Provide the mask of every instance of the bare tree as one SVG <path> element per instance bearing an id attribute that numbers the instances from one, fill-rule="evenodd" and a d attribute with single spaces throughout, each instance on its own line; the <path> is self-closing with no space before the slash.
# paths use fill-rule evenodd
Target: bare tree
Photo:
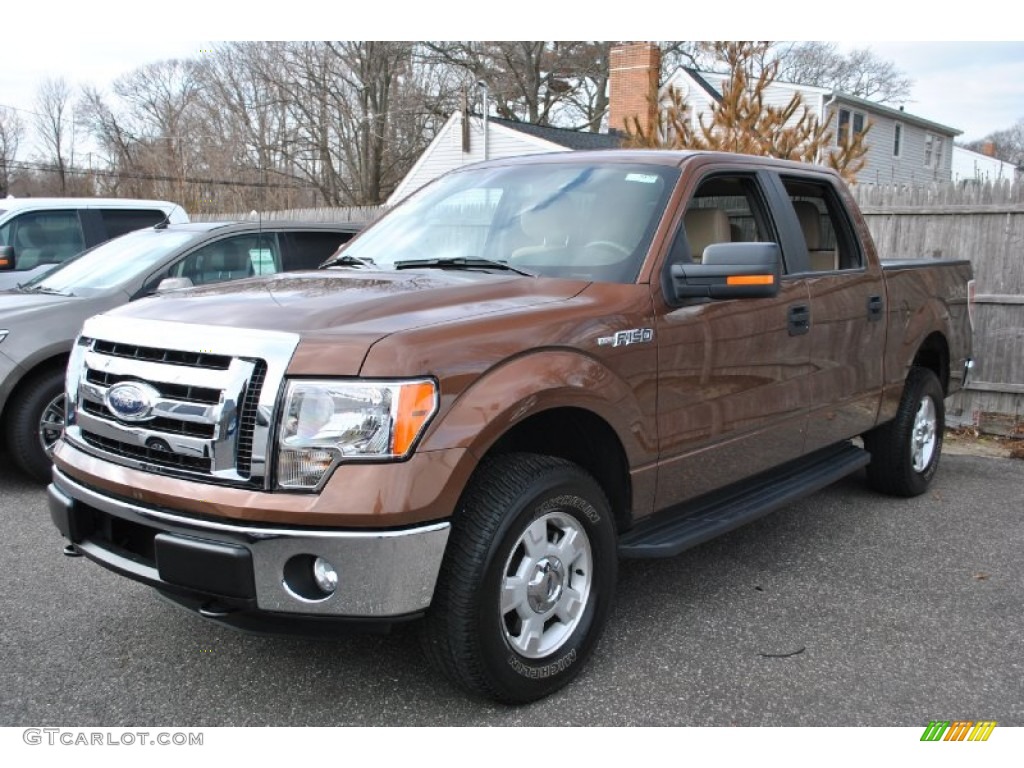
<path id="1" fill-rule="evenodd" d="M 897 103 L 907 101 L 913 81 L 898 70 L 893 62 L 881 59 L 868 48 L 856 49 L 844 54 L 835 43 L 811 41 L 789 45 L 783 44 L 776 46 L 775 57 L 780 63 L 779 78 L 784 81 L 827 88 L 881 103 Z"/>
<path id="2" fill-rule="evenodd" d="M 989 143 L 994 144 L 994 156 L 999 159 L 1012 164 L 1020 168 L 1024 168 L 1024 118 L 1021 118 L 1018 122 L 1009 128 L 992 132 L 980 140 L 965 144 L 965 148 L 980 152 L 984 151 Z"/>
<path id="3" fill-rule="evenodd" d="M 536 124 L 596 130 L 607 107 L 604 95 L 608 69 L 608 43 L 589 41 L 473 41 L 469 42 L 429 42 L 424 45 L 441 61 L 462 72 L 467 86 L 479 81 L 486 84 L 490 101 L 499 117 Z"/>
<path id="4" fill-rule="evenodd" d="M 74 162 L 75 131 L 70 102 L 71 98 L 71 90 L 65 78 L 49 79 L 43 80 L 37 92 L 36 103 L 35 126 L 45 150 L 43 161 L 49 165 L 56 171 L 61 195 L 66 195 L 68 186 L 68 166 Z"/>
<path id="5" fill-rule="evenodd" d="M 8 196 L 13 168 L 21 140 L 24 134 L 24 123 L 14 110 L 0 107 L 0 198 Z"/>

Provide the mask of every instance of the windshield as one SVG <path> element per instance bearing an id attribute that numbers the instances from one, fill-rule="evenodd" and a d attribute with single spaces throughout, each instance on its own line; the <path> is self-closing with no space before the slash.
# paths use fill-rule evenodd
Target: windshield
<path id="1" fill-rule="evenodd" d="M 473 260 L 471 268 L 484 268 L 476 260 L 490 260 L 539 275 L 610 282 L 634 282 L 679 171 L 663 165 L 605 164 L 543 164 L 473 169 L 448 175 L 408 199 L 344 250 L 345 256 L 372 261 L 377 268 L 409 267 L 420 261 L 458 259 Z"/>
<path id="2" fill-rule="evenodd" d="M 150 270 L 172 252 L 203 233 L 194 231 L 182 231 L 145 229 L 130 233 L 104 243 L 80 255 L 46 274 L 23 283 L 21 290 L 81 296 L 92 296 L 121 285 Z"/>

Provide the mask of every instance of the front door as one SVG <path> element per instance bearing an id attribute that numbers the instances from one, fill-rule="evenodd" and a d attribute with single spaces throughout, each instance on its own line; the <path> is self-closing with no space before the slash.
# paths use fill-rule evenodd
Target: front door
<path id="1" fill-rule="evenodd" d="M 807 376 L 810 370 L 809 297 L 804 281 L 784 277 L 779 294 L 771 298 L 688 301 L 681 306 L 670 306 L 660 286 L 654 287 L 659 364 L 658 409 L 660 457 L 656 509 L 665 508 L 765 470 L 803 454 L 807 414 Z M 723 242 L 781 242 L 769 214 L 759 176 L 752 174 L 715 174 L 702 181 L 689 205 L 669 257 L 670 262 L 686 259 L 701 260 L 705 246 Z"/>

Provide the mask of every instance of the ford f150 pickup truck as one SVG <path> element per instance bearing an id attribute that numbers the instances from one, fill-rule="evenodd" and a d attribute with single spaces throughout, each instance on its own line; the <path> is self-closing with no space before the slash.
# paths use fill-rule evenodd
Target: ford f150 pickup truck
<path id="1" fill-rule="evenodd" d="M 879 491 L 908 496 L 925 492 L 940 462 L 946 397 L 962 386 L 971 364 L 971 265 L 965 261 L 880 262 L 862 217 L 839 176 L 823 168 L 739 155 L 627 150 L 516 157 L 464 168 L 428 185 L 348 244 L 328 270 L 252 279 L 147 298 L 87 321 L 68 362 L 66 431 L 55 450 L 49 509 L 70 554 L 85 556 L 219 622 L 262 631 L 315 632 L 347 622 L 419 621 L 425 653 L 449 678 L 471 691 L 506 703 L 545 696 L 573 678 L 595 646 L 611 607 L 619 557 L 670 557 L 865 467 L 867 482 Z"/>

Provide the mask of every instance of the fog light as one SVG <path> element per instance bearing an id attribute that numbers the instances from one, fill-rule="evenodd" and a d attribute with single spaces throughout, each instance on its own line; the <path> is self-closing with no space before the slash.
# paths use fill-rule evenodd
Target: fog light
<path id="1" fill-rule="evenodd" d="M 313 574 L 316 585 L 320 590 L 326 594 L 331 594 L 336 590 L 338 582 L 338 575 L 336 570 L 332 564 L 323 558 L 317 556 L 313 564 Z"/>

